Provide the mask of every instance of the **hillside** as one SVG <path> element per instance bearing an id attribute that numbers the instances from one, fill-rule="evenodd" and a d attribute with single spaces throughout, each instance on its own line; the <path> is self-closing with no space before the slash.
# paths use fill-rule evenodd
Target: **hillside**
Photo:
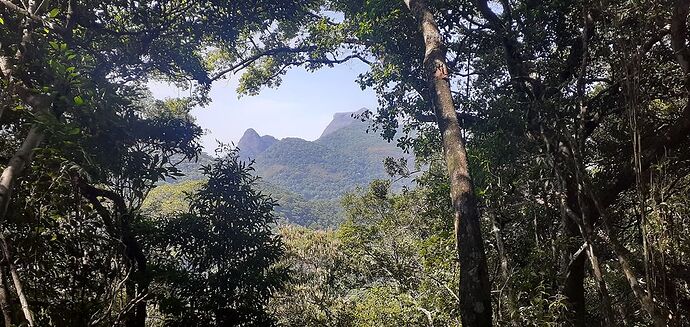
<path id="1" fill-rule="evenodd" d="M 308 141 L 296 138 L 287 138 L 274 142 L 263 151 L 257 151 L 258 147 L 253 146 L 245 150 L 242 145 L 256 144 L 258 135 L 254 135 L 253 130 L 248 130 L 239 143 L 241 157 L 245 158 L 254 156 L 256 172 L 268 183 L 300 195 L 307 199 L 335 199 L 359 186 L 364 186 L 374 179 L 387 177 L 382 162 L 387 156 L 398 157 L 404 156 L 402 151 L 376 134 L 367 132 L 367 124 L 351 117 L 357 112 L 337 113 L 320 138 L 314 141 Z M 263 136 L 259 138 L 275 139 L 269 136 Z"/>

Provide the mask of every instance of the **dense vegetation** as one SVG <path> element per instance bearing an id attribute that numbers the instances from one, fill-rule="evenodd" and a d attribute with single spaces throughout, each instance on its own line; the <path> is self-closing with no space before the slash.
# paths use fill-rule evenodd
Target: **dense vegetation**
<path id="1" fill-rule="evenodd" d="M 0 305 L 4 326 L 404 326 L 554 326 L 688 326 L 690 319 L 690 65 L 688 18 L 690 1 L 370 0 L 144 1 L 0 0 L 0 159 Z M 388 180 L 368 181 L 383 150 L 366 147 L 371 141 L 341 135 L 349 126 L 325 135 L 317 142 L 272 139 L 262 152 L 301 169 L 243 161 L 236 149 L 221 146 L 218 158 L 203 157 L 198 141 L 202 132 L 189 111 L 208 102 L 212 82 L 239 75 L 239 94 L 255 95 L 264 87 L 278 87 L 289 68 L 324 69 L 356 59 L 370 67 L 356 82 L 377 92 L 380 107 L 360 115 L 378 135 L 413 153 L 421 172 L 410 186 L 396 191 Z M 333 223 L 312 222 L 310 210 L 275 210 L 276 201 L 259 190 L 256 172 L 288 181 L 273 193 L 284 201 L 298 203 L 304 198 L 289 199 L 293 184 L 334 197 L 341 195 L 346 220 L 335 228 L 322 230 L 275 223 L 277 216 L 317 228 Z M 146 89 L 151 79 L 172 83 L 189 91 L 185 98 L 154 100 Z M 385 170 L 403 177 L 411 174 L 403 161 L 386 160 Z M 204 168 L 192 178 L 183 174 L 201 156 Z M 348 168 L 354 174 L 337 174 L 336 166 Z M 177 185 L 163 185 L 175 179 L 189 179 Z M 345 159 L 339 151 L 357 151 Z"/>

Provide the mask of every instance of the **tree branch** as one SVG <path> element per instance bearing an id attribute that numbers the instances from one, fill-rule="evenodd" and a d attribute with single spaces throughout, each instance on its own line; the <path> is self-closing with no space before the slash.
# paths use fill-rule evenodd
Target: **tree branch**
<path id="1" fill-rule="evenodd" d="M 232 72 L 235 73 L 240 70 L 247 67 L 258 60 L 264 57 L 276 55 L 281 54 L 289 54 L 309 52 L 319 48 L 316 46 L 305 46 L 303 47 L 281 47 L 265 50 L 242 60 L 241 61 L 222 70 L 218 72 L 210 78 L 210 82 L 223 78 L 225 74 Z"/>

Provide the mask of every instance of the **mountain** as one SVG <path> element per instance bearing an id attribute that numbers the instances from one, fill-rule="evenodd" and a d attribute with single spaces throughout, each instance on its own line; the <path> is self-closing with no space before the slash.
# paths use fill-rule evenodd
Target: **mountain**
<path id="1" fill-rule="evenodd" d="M 333 118 L 331 122 L 327 126 L 322 133 L 320 137 L 321 138 L 343 128 L 349 126 L 358 122 L 358 120 L 354 119 L 352 115 L 358 115 L 362 113 L 368 109 L 362 107 L 359 111 L 353 112 L 335 113 Z"/>
<path id="2" fill-rule="evenodd" d="M 271 136 L 260 136 L 253 128 L 247 129 L 238 143 L 237 147 L 241 150 L 241 158 L 246 160 L 247 159 L 253 159 L 258 154 L 263 152 L 279 140 Z"/>
<path id="3" fill-rule="evenodd" d="M 362 109 L 356 112 L 336 113 L 318 140 L 308 141 L 297 138 L 286 138 L 273 142 L 262 151 L 256 146 L 249 148 L 240 146 L 240 156 L 244 158 L 254 156 L 256 173 L 266 182 L 282 189 L 298 194 L 307 200 L 316 199 L 336 199 L 359 186 L 365 186 L 374 179 L 387 177 L 382 161 L 387 157 L 398 157 L 405 156 L 400 149 L 373 133 L 367 133 L 368 124 L 352 117 L 366 109 Z M 272 137 L 255 135 L 255 131 L 251 129 L 244 133 L 249 138 L 246 142 L 243 137 L 240 144 L 252 141 L 254 145 L 259 139 L 276 140 Z"/>

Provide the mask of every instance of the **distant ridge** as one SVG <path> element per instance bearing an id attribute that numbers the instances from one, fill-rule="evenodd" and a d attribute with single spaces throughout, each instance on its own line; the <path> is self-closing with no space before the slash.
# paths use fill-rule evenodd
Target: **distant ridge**
<path id="1" fill-rule="evenodd" d="M 362 113 L 368 109 L 362 108 L 355 112 L 351 112 L 335 113 L 331 122 L 327 126 L 322 133 L 320 137 L 321 138 L 343 128 L 353 124 L 360 121 L 352 116 Z"/>

